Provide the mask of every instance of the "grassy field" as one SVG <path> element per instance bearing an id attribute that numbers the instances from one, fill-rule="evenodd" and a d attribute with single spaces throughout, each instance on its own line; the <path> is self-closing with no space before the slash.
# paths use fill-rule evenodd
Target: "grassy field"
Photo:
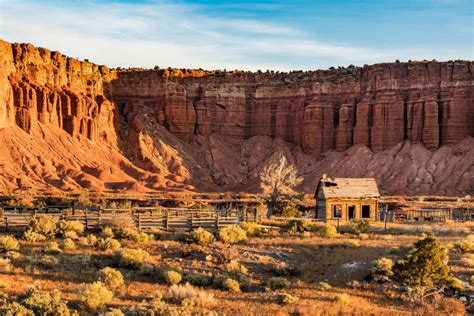
<path id="1" fill-rule="evenodd" d="M 372 272 L 374 260 L 385 257 L 395 261 L 403 257 L 425 231 L 436 235 L 449 250 L 449 266 L 454 275 L 463 281 L 465 287 L 473 286 L 473 265 L 466 259 L 470 250 L 464 251 L 455 246 L 473 232 L 474 226 L 470 224 L 418 225 L 389 224 L 386 232 L 380 224 L 375 224 L 367 234 L 356 235 L 347 232 L 333 238 L 319 237 L 316 233 L 319 227 L 313 227 L 306 233 L 289 233 L 277 230 L 262 233 L 257 236 L 249 236 L 246 241 L 233 244 L 216 241 L 203 245 L 196 243 L 190 235 L 159 232 L 149 236 L 132 234 L 119 236 L 119 231 L 115 229 L 115 237 L 120 243 L 120 249 L 99 249 L 96 243 L 70 236 L 76 247 L 67 246 L 63 238 L 54 237 L 44 241 L 26 241 L 21 233 L 15 234 L 19 242 L 18 254 L 3 253 L 3 266 L 0 270 L 0 290 L 11 300 L 22 301 L 25 292 L 32 287 L 40 291 L 51 292 L 55 289 L 61 290 L 61 299 L 67 302 L 69 308 L 75 309 L 82 315 L 93 315 L 109 311 L 110 315 L 119 315 L 118 311 L 110 312 L 114 307 L 133 315 L 138 315 L 138 310 L 148 308 L 156 296 L 161 292 L 166 310 L 163 314 L 192 314 L 204 312 L 231 315 L 285 315 L 294 313 L 308 315 L 359 314 L 438 314 L 461 315 L 466 313 L 466 306 L 457 298 L 435 295 L 428 298 L 422 303 L 408 299 L 404 296 L 402 287 L 392 282 L 377 282 L 363 280 Z M 99 271 L 106 267 L 111 267 L 121 272 L 124 278 L 124 284 L 117 287 L 112 298 L 105 306 L 94 309 L 85 307 L 80 291 L 85 285 L 99 280 Z M 202 298 L 191 303 L 187 299 L 182 304 L 175 291 L 186 291 L 173 286 L 166 276 L 166 271 L 176 271 L 182 276 L 181 284 L 192 282 L 196 290 L 201 289 Z M 150 256 L 135 265 L 124 265 L 119 254 L 124 249 L 144 249 Z M 235 292 L 223 282 L 229 277 L 239 281 L 241 290 Z M 289 303 L 281 303 L 282 292 L 299 299 Z M 54 246 L 50 242 L 58 242 L 59 250 Z M 81 234 L 86 237 L 90 232 Z"/>

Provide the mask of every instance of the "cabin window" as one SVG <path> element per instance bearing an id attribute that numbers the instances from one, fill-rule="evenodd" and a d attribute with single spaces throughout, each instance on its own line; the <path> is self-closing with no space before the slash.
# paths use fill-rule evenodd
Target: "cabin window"
<path id="1" fill-rule="evenodd" d="M 350 219 L 354 219 L 355 217 L 355 206 L 351 205 L 353 206 L 348 206 L 348 218 Z"/>
<path id="2" fill-rule="evenodd" d="M 333 205 L 333 218 L 341 218 L 342 212 L 342 205 Z"/>
<path id="3" fill-rule="evenodd" d="M 372 217 L 370 215 L 370 205 L 362 205 L 362 218 L 368 218 Z"/>

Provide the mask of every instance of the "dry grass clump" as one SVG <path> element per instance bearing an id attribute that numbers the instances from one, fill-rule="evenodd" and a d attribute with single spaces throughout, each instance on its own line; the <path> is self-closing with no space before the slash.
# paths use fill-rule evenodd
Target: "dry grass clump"
<path id="1" fill-rule="evenodd" d="M 319 290 L 324 291 L 331 290 L 332 288 L 332 287 L 329 283 L 325 282 L 319 282 L 316 284 L 316 288 Z"/>
<path id="2" fill-rule="evenodd" d="M 238 281 L 234 279 L 230 278 L 226 278 L 223 282 L 222 284 L 223 288 L 231 292 L 240 292 L 240 285 Z"/>
<path id="3" fill-rule="evenodd" d="M 39 261 L 39 265 L 45 269 L 53 269 L 57 267 L 60 263 L 58 258 L 54 256 L 50 255 L 45 255 L 41 257 Z"/>
<path id="4" fill-rule="evenodd" d="M 90 284 L 84 284 L 81 289 L 79 293 L 79 298 L 82 303 L 85 307 L 90 309 L 95 310 L 99 309 L 103 307 L 111 301 L 113 297 L 113 294 L 102 282 L 98 281 Z"/>
<path id="5" fill-rule="evenodd" d="M 39 233 L 35 232 L 31 230 L 27 230 L 26 232 L 25 230 L 24 236 L 25 240 L 31 242 L 39 242 L 44 241 L 47 239 L 46 236 L 43 235 Z"/>
<path id="6" fill-rule="evenodd" d="M 76 236 L 82 234 L 84 231 L 84 225 L 78 221 L 74 221 L 60 220 L 57 226 L 58 233 L 64 237 L 71 236 L 75 234 Z"/>
<path id="7" fill-rule="evenodd" d="M 119 265 L 123 267 L 134 268 L 140 268 L 140 267 L 144 262 L 150 258 L 150 257 L 149 253 L 141 249 L 125 249 L 119 253 Z"/>
<path id="8" fill-rule="evenodd" d="M 469 252 L 474 251 L 474 235 L 470 234 L 472 235 L 468 235 L 465 239 L 461 241 L 457 244 L 456 245 L 458 248 L 465 252 Z"/>
<path id="9" fill-rule="evenodd" d="M 103 239 L 110 238 L 114 238 L 115 236 L 113 229 L 110 227 L 104 227 L 101 231 L 100 233 L 100 237 L 105 238 Z"/>
<path id="10" fill-rule="evenodd" d="M 210 232 L 201 227 L 199 227 L 192 232 L 191 236 L 193 240 L 197 243 L 201 245 L 205 245 L 209 244 L 213 242 L 215 238 L 213 234 Z"/>
<path id="11" fill-rule="evenodd" d="M 182 275 L 179 273 L 175 271 L 171 270 L 164 272 L 164 277 L 167 283 L 171 285 L 174 285 L 180 283 L 182 280 Z"/>
<path id="12" fill-rule="evenodd" d="M 97 242 L 97 238 L 95 235 L 91 234 L 90 234 L 85 237 L 81 237 L 78 239 L 78 243 L 84 246 L 95 246 Z"/>
<path id="13" fill-rule="evenodd" d="M 196 306 L 202 308 L 208 308 L 214 306 L 216 303 L 216 301 L 213 294 L 205 291 L 198 291 L 197 293 L 192 299 Z"/>
<path id="14" fill-rule="evenodd" d="M 133 218 L 126 213 L 122 213 L 124 214 L 115 214 L 113 218 L 110 218 L 103 220 L 103 223 L 104 227 L 108 227 L 112 228 L 113 231 L 122 231 L 126 229 L 134 229 L 135 227 L 135 223 L 133 222 Z"/>
<path id="15" fill-rule="evenodd" d="M 117 250 L 121 248 L 121 245 L 119 241 L 115 239 L 109 238 L 103 239 L 101 238 L 96 241 L 95 246 L 100 250 L 104 250 L 102 251 L 109 250 Z"/>
<path id="16" fill-rule="evenodd" d="M 113 291 L 114 291 L 120 288 L 125 284 L 124 279 L 124 278 L 121 272 L 115 269 L 108 267 L 104 268 L 99 271 L 99 281 L 100 281 L 109 289 Z"/>
<path id="17" fill-rule="evenodd" d="M 353 234 L 357 234 L 366 233 L 368 232 L 370 228 L 370 224 L 369 220 L 365 219 L 356 219 L 352 221 L 350 227 L 350 232 Z"/>
<path id="18" fill-rule="evenodd" d="M 225 264 L 224 265 L 224 269 L 228 272 L 232 272 L 236 273 L 247 274 L 248 273 L 248 269 L 243 265 L 241 264 L 236 260 L 231 260 L 231 261 Z"/>
<path id="19" fill-rule="evenodd" d="M 9 258 L 1 258 L 0 256 L 0 271 L 10 271 L 11 267 L 11 262 Z"/>
<path id="20" fill-rule="evenodd" d="M 268 279 L 267 283 L 269 287 L 273 290 L 283 289 L 284 288 L 289 287 L 291 283 L 286 278 L 280 277 L 273 277 L 269 279 Z"/>
<path id="21" fill-rule="evenodd" d="M 198 290 L 188 283 L 184 284 L 175 284 L 171 286 L 168 290 L 168 296 L 174 301 L 179 303 L 185 299 L 191 299 L 197 295 L 198 294 Z"/>
<path id="22" fill-rule="evenodd" d="M 360 242 L 357 240 L 348 240 L 343 244 L 347 247 L 350 247 L 355 248 L 360 247 Z"/>
<path id="23" fill-rule="evenodd" d="M 374 266 L 373 271 L 376 274 L 380 276 L 384 279 L 386 279 L 390 278 L 393 274 L 393 273 L 392 269 L 394 264 L 392 260 L 388 258 L 384 257 L 378 259 L 373 262 Z"/>
<path id="24" fill-rule="evenodd" d="M 329 238 L 334 238 L 339 236 L 340 235 L 337 231 L 336 227 L 332 226 L 333 225 L 326 224 L 318 231 L 318 235 L 322 237 Z"/>
<path id="25" fill-rule="evenodd" d="M 49 253 L 61 253 L 62 251 L 60 248 L 58 243 L 53 241 L 54 242 L 50 242 L 44 245 L 43 246 L 43 251 Z"/>
<path id="26" fill-rule="evenodd" d="M 314 225 L 312 221 L 308 219 L 304 218 L 303 219 L 299 219 L 291 220 L 288 224 L 287 231 L 291 233 L 300 233 L 308 231 L 310 231 Z"/>
<path id="27" fill-rule="evenodd" d="M 277 301 L 281 304 L 287 305 L 295 303 L 300 300 L 299 299 L 299 298 L 290 294 L 286 293 L 281 293 L 277 295 Z"/>
<path id="28" fill-rule="evenodd" d="M 61 301 L 61 294 L 58 290 L 54 290 L 51 294 L 47 292 L 41 292 L 31 289 L 27 294 L 25 298 L 22 303 L 26 308 L 30 310 L 36 315 L 59 315 L 63 316 L 74 315 L 78 314 L 74 311 L 70 311 L 65 301 Z"/>
<path id="29" fill-rule="evenodd" d="M 110 310 L 106 312 L 105 312 L 104 316 L 125 316 L 125 314 L 119 309 L 112 309 Z"/>
<path id="30" fill-rule="evenodd" d="M 465 254 L 460 260 L 463 266 L 467 267 L 474 268 L 474 254 Z"/>
<path id="31" fill-rule="evenodd" d="M 121 238 L 131 240 L 131 241 L 145 243 L 150 241 L 154 239 L 153 235 L 150 235 L 144 232 L 140 232 L 133 228 L 124 228 L 120 233 Z"/>
<path id="32" fill-rule="evenodd" d="M 241 222 L 240 225 L 241 228 L 246 232 L 248 236 L 259 236 L 261 235 L 263 231 L 262 227 L 258 224 L 254 222 Z"/>
<path id="33" fill-rule="evenodd" d="M 73 240 L 69 238 L 67 238 L 63 240 L 61 244 L 61 248 L 65 250 L 72 250 L 76 248 L 76 246 Z"/>
<path id="34" fill-rule="evenodd" d="M 351 298 L 348 294 L 344 293 L 340 294 L 337 294 L 334 298 L 335 301 L 342 304 L 348 304 L 352 302 Z"/>
<path id="35" fill-rule="evenodd" d="M 0 252 L 5 252 L 14 251 L 19 249 L 19 243 L 17 239 L 14 236 L 8 235 L 4 236 L 0 236 Z"/>
<path id="36" fill-rule="evenodd" d="M 238 243 L 246 240 L 247 239 L 247 235 L 245 231 L 240 227 L 236 225 L 229 225 L 219 230 L 219 231 L 218 235 L 220 240 L 225 243 Z"/>
<path id="37" fill-rule="evenodd" d="M 369 234 L 365 233 L 362 233 L 358 234 L 358 237 L 362 240 L 368 240 L 370 238 Z"/>

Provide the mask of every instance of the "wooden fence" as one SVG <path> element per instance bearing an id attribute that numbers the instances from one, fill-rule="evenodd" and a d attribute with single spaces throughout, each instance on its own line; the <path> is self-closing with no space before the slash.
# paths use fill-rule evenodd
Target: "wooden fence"
<path id="1" fill-rule="evenodd" d="M 191 230 L 195 228 L 200 227 L 211 229 L 218 228 L 234 224 L 238 224 L 243 221 L 248 221 L 253 222 L 257 221 L 257 209 L 231 210 L 196 209 L 176 208 L 158 208 L 108 209 L 89 209 L 85 208 L 79 209 L 74 208 L 50 209 L 0 208 L 0 227 L 6 230 L 19 229 L 25 229 L 28 225 L 31 219 L 37 216 L 46 215 L 56 216 L 61 219 L 78 221 L 84 225 L 86 230 L 93 229 L 101 229 L 102 227 L 109 226 L 123 225 L 127 226 L 134 225 L 139 231 L 150 231 L 156 229 L 163 229 L 172 231 L 179 230 Z"/>

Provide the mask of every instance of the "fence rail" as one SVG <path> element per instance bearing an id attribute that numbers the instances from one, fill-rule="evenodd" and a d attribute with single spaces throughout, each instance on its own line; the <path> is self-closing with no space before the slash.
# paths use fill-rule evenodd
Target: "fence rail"
<path id="1" fill-rule="evenodd" d="M 156 229 L 172 230 L 191 230 L 198 227 L 209 228 L 218 228 L 246 221 L 254 222 L 257 221 L 257 213 L 256 209 L 247 209 L 241 210 L 233 209 L 222 211 L 218 210 L 206 209 L 164 208 L 103 209 L 83 209 L 65 208 L 60 210 L 42 209 L 6 208 L 0 208 L 0 227 L 6 230 L 19 229 L 25 229 L 33 218 L 43 215 L 55 216 L 60 219 L 77 221 L 83 224 L 87 230 L 92 229 L 98 229 L 110 225 L 134 225 L 139 231 L 148 231 Z"/>

